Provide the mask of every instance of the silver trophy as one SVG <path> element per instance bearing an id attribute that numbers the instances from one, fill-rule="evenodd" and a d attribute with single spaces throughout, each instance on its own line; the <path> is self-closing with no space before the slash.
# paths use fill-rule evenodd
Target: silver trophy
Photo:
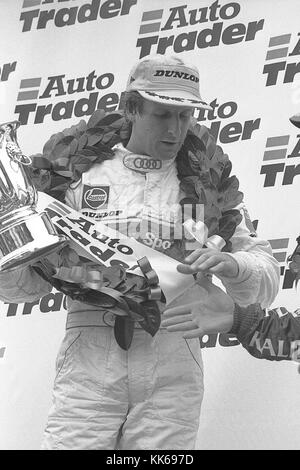
<path id="1" fill-rule="evenodd" d="M 47 213 L 43 212 L 39 213 L 36 211 L 37 193 L 29 178 L 29 172 L 27 167 L 31 164 L 31 159 L 23 154 L 17 142 L 17 129 L 21 123 L 17 121 L 0 124 L 0 272 L 16 269 L 21 266 L 32 265 L 38 260 L 61 248 L 66 242 L 66 238 L 57 233 Z"/>

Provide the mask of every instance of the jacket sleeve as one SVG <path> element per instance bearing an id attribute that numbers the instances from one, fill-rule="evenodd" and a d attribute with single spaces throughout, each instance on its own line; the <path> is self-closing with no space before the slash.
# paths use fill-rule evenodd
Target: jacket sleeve
<path id="1" fill-rule="evenodd" d="M 0 301 L 18 303 L 29 302 L 34 302 L 50 292 L 51 292 L 52 288 L 51 284 L 42 279 L 30 266 L 10 272 L 4 272 L 0 273 Z"/>
<path id="2" fill-rule="evenodd" d="M 257 304 L 243 308 L 235 304 L 234 322 L 230 333 L 235 335 L 247 351 L 256 358 L 279 361 L 284 360 L 291 360 L 300 361 L 300 308 L 294 312 L 290 312 L 283 307 L 270 310 L 264 310 Z"/>
<path id="3" fill-rule="evenodd" d="M 264 308 L 270 306 L 274 300 L 279 290 L 280 271 L 279 264 L 272 254 L 272 250 L 269 242 L 257 237 L 244 204 L 237 206 L 243 216 L 241 223 L 237 227 L 235 233 L 231 239 L 232 245 L 232 253 L 227 253 L 237 261 L 239 268 L 239 272 L 238 277 L 234 279 L 222 277 L 222 282 L 228 293 L 234 300 L 238 304 L 244 307 L 248 305 L 258 303 Z"/>

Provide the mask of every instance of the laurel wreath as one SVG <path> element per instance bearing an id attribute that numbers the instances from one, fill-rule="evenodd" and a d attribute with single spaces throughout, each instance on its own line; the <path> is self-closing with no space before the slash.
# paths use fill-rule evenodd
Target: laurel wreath
<path id="1" fill-rule="evenodd" d="M 243 200 L 243 194 L 238 190 L 239 182 L 236 176 L 231 175 L 232 165 L 228 157 L 216 143 L 206 127 L 193 121 L 176 159 L 180 185 L 186 196 L 180 204 L 204 205 L 204 222 L 208 230 L 208 236 L 219 235 L 226 243 L 222 251 L 231 251 L 231 238 L 242 218 L 240 212 L 234 208 Z M 87 171 L 95 164 L 113 158 L 115 152 L 111 149 L 118 143 L 122 143 L 126 148 L 131 132 L 131 126 L 121 111 L 106 114 L 103 110 L 98 110 L 92 114 L 87 124 L 84 120 L 51 136 L 44 146 L 42 153 L 31 156 L 32 162 L 30 169 L 31 179 L 37 190 L 44 192 L 59 200 L 64 202 L 66 192 L 71 183 L 79 181 L 83 173 Z M 75 299 L 112 309 L 116 315 L 115 330 L 116 339 L 123 349 L 128 349 L 132 339 L 134 322 L 138 321 L 145 330 L 154 335 L 160 326 L 160 313 L 155 301 L 149 299 L 149 286 L 147 280 L 127 273 L 121 267 L 108 271 L 110 268 L 96 266 L 86 259 L 70 260 L 74 254 L 68 249 L 68 255 L 60 253 L 61 267 L 81 266 L 81 279 L 86 278 L 86 272 L 101 272 L 101 281 L 97 288 L 97 292 L 82 283 L 76 283 L 58 277 L 53 267 L 41 262 L 36 266 L 37 271 L 58 289 Z M 184 240 L 175 240 L 172 246 L 164 250 L 164 254 L 181 261 L 187 256 Z"/>

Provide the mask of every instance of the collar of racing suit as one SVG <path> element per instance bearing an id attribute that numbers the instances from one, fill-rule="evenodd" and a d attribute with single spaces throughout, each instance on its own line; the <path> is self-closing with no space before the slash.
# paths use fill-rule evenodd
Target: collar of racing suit
<path id="1" fill-rule="evenodd" d="M 114 146 L 112 150 L 119 150 L 123 155 L 123 163 L 126 168 L 142 173 L 154 173 L 167 171 L 171 167 L 173 166 L 176 158 L 176 155 L 174 158 L 167 160 L 154 159 L 153 157 L 146 155 L 141 155 L 133 153 L 128 150 L 120 143 Z"/>

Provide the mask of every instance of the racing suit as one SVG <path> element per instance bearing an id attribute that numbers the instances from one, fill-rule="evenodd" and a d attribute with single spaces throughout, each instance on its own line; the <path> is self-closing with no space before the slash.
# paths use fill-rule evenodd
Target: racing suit
<path id="1" fill-rule="evenodd" d="M 234 315 L 234 322 L 230 333 L 234 334 L 249 353 L 256 358 L 279 361 L 284 360 L 291 360 L 300 361 L 300 308 L 291 313 L 284 307 L 264 310 L 257 304 L 242 308 L 236 305 Z"/>
<path id="2" fill-rule="evenodd" d="M 67 331 L 57 358 L 53 406 L 50 412 L 44 438 L 43 449 L 193 449 L 196 441 L 203 390 L 203 367 L 198 339 L 185 341 L 179 333 L 170 333 L 162 327 L 153 338 L 137 325 L 134 332 L 132 343 L 128 351 L 122 350 L 115 341 L 112 327 L 114 319 L 113 314 L 90 305 L 68 299 Z M 151 157 L 132 154 L 118 143 L 113 159 L 95 165 L 67 190 L 65 203 L 88 216 L 111 225 L 118 223 L 117 229 L 122 232 L 132 223 L 151 222 L 151 227 L 173 225 L 176 221 L 176 210 L 183 195 L 180 189 L 175 159 L 166 161 L 155 160 Z M 273 256 L 268 242 L 252 236 L 243 217 L 232 238 L 232 254 L 239 266 L 239 275 L 236 279 L 222 278 L 224 286 L 237 303 L 244 306 L 258 302 L 265 306 L 269 306 L 277 294 L 279 283 L 279 266 Z M 51 286 L 36 275 L 30 267 L 17 274 L 19 278 L 12 283 L 9 275 L 3 278 L 0 288 L 0 295 L 3 300 L 32 301 L 51 291 Z M 196 284 L 183 293 L 175 303 L 196 300 L 201 288 Z M 150 244 L 160 237 L 161 232 L 146 232 L 146 243 Z M 241 204 L 240 209 L 244 216 L 244 208 Z"/>

